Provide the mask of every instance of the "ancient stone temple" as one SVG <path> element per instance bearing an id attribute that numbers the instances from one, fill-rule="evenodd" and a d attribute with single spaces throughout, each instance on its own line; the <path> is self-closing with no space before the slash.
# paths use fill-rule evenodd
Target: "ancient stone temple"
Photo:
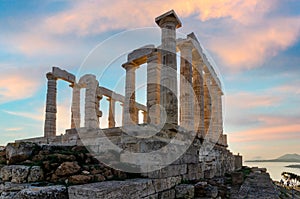
<path id="1" fill-rule="evenodd" d="M 69 198 L 88 198 L 105 197 L 114 187 L 121 188 L 115 190 L 116 198 L 121 196 L 135 198 L 175 198 L 175 186 L 186 180 L 190 181 L 221 176 L 242 166 L 234 163 L 242 157 L 233 155 L 227 148 L 227 136 L 223 132 L 222 96 L 223 92 L 220 80 L 204 52 L 195 34 L 191 33 L 184 38 L 176 38 L 176 30 L 183 25 L 175 12 L 172 10 L 156 18 L 155 21 L 161 30 L 161 42 L 159 46 L 149 45 L 133 50 L 127 57 L 127 61 L 121 66 L 126 73 L 125 88 L 125 93 L 122 95 L 111 90 L 100 86 L 96 76 L 89 74 L 79 77 L 57 67 L 53 67 L 51 72 L 47 73 L 48 84 L 47 91 L 44 137 L 21 140 L 40 144 L 63 145 L 83 145 L 100 161 L 114 169 L 132 173 L 139 173 L 142 179 L 127 181 L 133 191 L 128 191 L 124 182 L 105 182 L 84 187 L 77 186 L 69 189 Z M 57 135 L 56 129 L 57 113 L 57 80 L 69 81 L 72 92 L 71 125 L 65 134 Z M 147 64 L 147 102 L 144 106 L 136 101 L 136 72 L 141 64 Z M 108 128 L 101 129 L 99 118 L 103 116 L 100 101 L 105 99 L 109 101 Z M 117 102 L 122 103 L 122 126 L 116 126 L 116 110 L 115 106 Z M 80 89 L 85 89 L 84 110 L 80 108 Z M 143 112 L 143 124 L 139 123 L 138 113 Z M 81 115 L 85 115 L 83 125 L 81 126 Z M 177 64 L 177 56 L 181 60 Z"/>

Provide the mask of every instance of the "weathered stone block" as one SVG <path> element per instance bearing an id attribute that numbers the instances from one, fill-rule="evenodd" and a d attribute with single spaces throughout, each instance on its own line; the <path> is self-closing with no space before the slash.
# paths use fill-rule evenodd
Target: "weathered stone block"
<path id="1" fill-rule="evenodd" d="M 67 188 L 63 186 L 59 185 L 55 186 L 39 187 L 33 187 L 25 189 L 21 191 L 17 194 L 15 195 L 14 199 L 24 199 L 28 198 L 41 199 L 67 199 L 68 197 Z"/>
<path id="2" fill-rule="evenodd" d="M 34 166 L 30 168 L 30 170 L 27 181 L 30 182 L 35 182 L 42 181 L 44 178 L 44 176 L 42 168 L 39 166 Z"/>
<path id="3" fill-rule="evenodd" d="M 180 184 L 175 187 L 176 197 L 178 199 L 190 199 L 194 198 L 194 186 L 189 184 Z"/>
<path id="4" fill-rule="evenodd" d="M 9 143 L 6 147 L 6 156 L 8 160 L 8 164 L 12 164 L 19 163 L 28 159 L 32 156 L 35 149 L 38 148 L 38 145 L 34 143 L 28 143 L 22 142 L 20 143 Z"/>

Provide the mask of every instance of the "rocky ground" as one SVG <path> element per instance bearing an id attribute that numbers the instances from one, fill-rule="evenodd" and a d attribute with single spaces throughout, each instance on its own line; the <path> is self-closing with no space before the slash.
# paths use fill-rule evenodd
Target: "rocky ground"
<path id="1" fill-rule="evenodd" d="M 77 146 L 56 146 L 46 145 L 40 146 L 36 144 L 28 143 L 14 143 L 0 149 L 0 199 L 8 199 L 12 198 L 19 199 L 58 199 L 77 198 L 79 197 L 70 195 L 70 189 L 75 190 L 80 187 L 98 186 L 103 185 L 108 186 L 107 190 L 115 185 L 117 185 L 128 192 L 132 191 L 129 185 L 135 186 L 140 182 L 144 182 L 147 184 L 152 184 L 155 190 L 150 190 L 154 192 L 153 198 L 178 198 L 185 199 L 230 198 L 236 199 L 245 198 L 285 198 L 292 198 L 292 190 L 287 189 L 273 183 L 265 169 L 251 168 L 244 167 L 238 171 L 228 174 L 223 177 L 216 177 L 209 179 L 204 179 L 189 181 L 181 180 L 179 185 L 173 182 L 171 177 L 170 182 L 166 181 L 166 185 L 159 185 L 160 181 L 155 179 L 139 179 L 143 176 L 136 174 L 134 175 L 114 170 L 100 163 L 87 151 L 85 147 Z M 157 194 L 157 190 L 160 187 L 168 186 L 167 191 Z M 295 198 L 300 198 L 299 192 L 295 192 Z M 95 183 L 89 185 L 88 183 Z"/>

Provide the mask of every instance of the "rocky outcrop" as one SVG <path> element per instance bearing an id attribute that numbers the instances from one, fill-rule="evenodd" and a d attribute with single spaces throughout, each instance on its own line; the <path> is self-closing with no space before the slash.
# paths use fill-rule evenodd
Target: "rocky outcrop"
<path id="1" fill-rule="evenodd" d="M 10 164 L 20 163 L 30 158 L 39 147 L 37 144 L 33 143 L 22 142 L 20 143 L 9 143 L 6 147 L 6 153 L 7 163 Z"/>
<path id="2" fill-rule="evenodd" d="M 175 187 L 175 194 L 177 199 L 190 199 L 194 198 L 194 186 L 190 184 L 181 184 Z"/>

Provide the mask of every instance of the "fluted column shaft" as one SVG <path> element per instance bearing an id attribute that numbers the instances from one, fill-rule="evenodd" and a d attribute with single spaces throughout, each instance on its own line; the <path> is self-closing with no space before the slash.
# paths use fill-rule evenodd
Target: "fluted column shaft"
<path id="1" fill-rule="evenodd" d="M 115 102 L 117 102 L 113 99 L 111 98 L 106 99 L 109 101 L 109 110 L 108 123 L 108 127 L 111 128 L 115 127 Z"/>
<path id="2" fill-rule="evenodd" d="M 57 78 L 51 73 L 47 73 L 46 78 L 47 76 L 48 81 L 47 86 L 47 92 L 46 107 L 46 111 L 44 129 L 44 137 L 46 137 L 47 138 L 56 136 L 56 120 L 57 106 L 56 102 L 57 94 Z"/>
<path id="3" fill-rule="evenodd" d="M 127 63 L 122 66 L 126 69 L 126 75 L 125 94 L 125 99 L 123 113 L 123 125 L 126 126 L 130 125 L 134 125 L 138 123 L 138 117 L 135 102 L 135 80 L 136 78 L 135 73 L 136 67 L 134 64 L 130 63 Z"/>
<path id="4" fill-rule="evenodd" d="M 193 88 L 195 95 L 194 119 L 195 123 L 194 127 L 196 132 L 199 137 L 203 137 L 205 135 L 204 124 L 204 91 L 203 72 L 203 66 L 204 64 L 202 59 L 193 57 Z"/>
<path id="5" fill-rule="evenodd" d="M 160 120 L 160 110 L 159 106 L 160 102 L 160 86 L 161 66 L 161 61 L 159 52 L 155 51 L 150 54 L 147 58 L 147 110 L 148 114 L 147 118 L 146 123 L 159 124 Z"/>
<path id="6" fill-rule="evenodd" d="M 194 130 L 194 101 L 192 75 L 192 45 L 189 43 L 185 43 L 180 46 L 181 55 L 180 64 L 180 125 L 186 129 L 191 131 Z"/>
<path id="7" fill-rule="evenodd" d="M 73 88 L 72 98 L 71 117 L 71 128 L 79 128 L 80 126 L 81 119 L 80 116 L 80 86 L 78 84 L 74 83 L 71 87 Z"/>

